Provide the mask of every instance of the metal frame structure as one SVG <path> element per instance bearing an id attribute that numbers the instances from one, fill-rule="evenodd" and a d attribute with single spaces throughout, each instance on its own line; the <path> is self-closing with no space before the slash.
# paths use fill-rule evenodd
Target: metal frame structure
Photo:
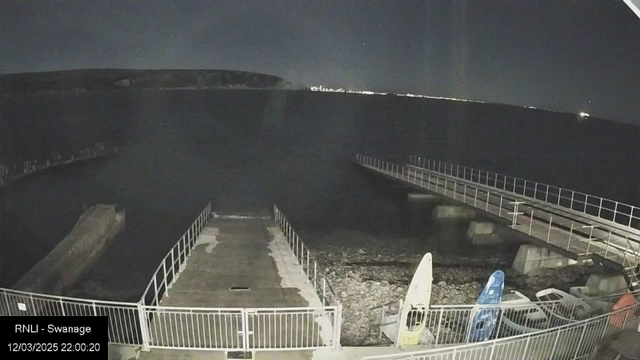
<path id="1" fill-rule="evenodd" d="M 573 211 L 569 212 L 553 204 L 539 199 L 540 195 L 535 192 L 535 197 L 528 197 L 526 191 L 522 194 L 516 193 L 519 181 L 513 178 L 511 190 L 507 185 L 509 181 L 500 182 L 500 177 L 483 176 L 488 172 L 467 170 L 463 167 L 445 166 L 452 170 L 446 174 L 440 162 L 433 162 L 417 158 L 418 165 L 401 165 L 358 154 L 355 159 L 358 164 L 368 169 L 427 191 L 433 192 L 475 208 L 502 221 L 506 221 L 511 229 L 526 235 L 537 244 L 548 247 L 557 252 L 571 258 L 580 260 L 593 258 L 619 271 L 623 271 L 632 290 L 638 287 L 638 272 L 640 268 L 639 243 L 637 238 L 631 235 L 631 227 L 611 226 L 603 221 L 597 222 Z M 419 167 L 426 163 L 426 168 Z M 530 187 L 523 185 L 524 190 Z"/>
<path id="2" fill-rule="evenodd" d="M 620 225 L 621 230 L 625 230 L 635 233 L 627 227 L 639 230 L 636 234 L 640 235 L 640 208 L 633 205 L 543 183 L 478 169 L 415 156 L 410 156 L 409 164 L 431 171 L 450 176 L 526 197 L 527 198 L 546 202 L 570 210 L 578 215 L 598 218 L 613 226 Z"/>

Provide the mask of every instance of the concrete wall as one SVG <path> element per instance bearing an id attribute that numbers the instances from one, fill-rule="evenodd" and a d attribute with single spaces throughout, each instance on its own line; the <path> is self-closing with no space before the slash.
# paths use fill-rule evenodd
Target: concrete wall
<path id="1" fill-rule="evenodd" d="M 124 228 L 125 220 L 124 211 L 118 211 L 114 205 L 97 205 L 88 209 L 80 218 L 70 233 L 46 256 L 11 287 L 17 290 L 60 295 L 65 295 L 65 291 L 69 289 L 79 278 L 91 268 L 114 237 Z"/>
<path id="2" fill-rule="evenodd" d="M 518 272 L 524 274 L 541 267 L 546 268 L 554 268 L 577 264 L 576 261 L 565 257 L 548 249 L 529 244 L 525 244 L 520 246 L 519 250 L 513 263 L 512 268 Z"/>
<path id="3" fill-rule="evenodd" d="M 436 219 L 459 220 L 472 219 L 476 217 L 475 211 L 467 207 L 462 206 L 450 205 L 441 205 L 435 207 L 433 215 Z"/>
<path id="4" fill-rule="evenodd" d="M 502 235 L 495 233 L 495 224 L 491 222 L 487 222 L 471 221 L 469 225 L 468 230 L 466 235 L 468 240 L 470 241 L 472 245 L 491 245 L 498 244 L 503 242 Z"/>

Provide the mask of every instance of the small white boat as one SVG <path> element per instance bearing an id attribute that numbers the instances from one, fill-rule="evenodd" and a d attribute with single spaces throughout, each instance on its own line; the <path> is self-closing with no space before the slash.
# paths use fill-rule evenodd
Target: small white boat
<path id="1" fill-rule="evenodd" d="M 547 315 L 537 304 L 532 302 L 529 298 L 517 291 L 513 291 L 503 296 L 500 324 L 497 331 L 496 338 L 499 338 L 542 330 L 548 328 L 549 324 L 549 319 Z"/>
<path id="2" fill-rule="evenodd" d="M 594 312 L 592 307 L 583 300 L 565 292 L 554 288 L 547 288 L 536 293 L 536 297 L 540 302 L 540 306 L 547 312 L 555 326 L 586 319 Z"/>

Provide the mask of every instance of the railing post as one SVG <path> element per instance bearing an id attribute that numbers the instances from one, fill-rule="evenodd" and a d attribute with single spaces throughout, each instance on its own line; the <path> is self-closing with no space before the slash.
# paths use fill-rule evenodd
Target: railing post
<path id="1" fill-rule="evenodd" d="M 66 314 L 64 306 L 64 302 L 61 300 L 63 299 L 59 299 L 60 304 L 63 317 L 64 316 L 66 316 Z"/>
<path id="2" fill-rule="evenodd" d="M 325 299 L 326 301 L 326 278 L 324 277 L 322 277 L 323 283 L 322 292 L 323 290 L 323 295 L 322 299 L 323 303 L 323 306 L 326 306 Z"/>
<path id="3" fill-rule="evenodd" d="M 163 268 L 164 278 L 165 292 L 164 296 L 169 296 L 168 291 L 167 277 L 166 262 L 166 256 L 163 260 Z"/>
<path id="4" fill-rule="evenodd" d="M 490 198 L 490 193 L 491 192 L 487 191 L 487 195 L 486 204 L 485 211 L 489 212 L 488 211 L 489 204 Z"/>
<path id="5" fill-rule="evenodd" d="M 97 310 L 95 301 L 92 301 L 93 308 L 93 312 L 94 316 L 97 316 Z"/>
<path id="6" fill-rule="evenodd" d="M 146 318 L 145 308 L 141 300 L 137 305 L 138 314 L 140 329 L 142 340 L 142 350 L 147 352 L 150 351 L 149 337 L 148 326 Z"/>
<path id="7" fill-rule="evenodd" d="M 608 252 L 609 245 L 612 233 L 612 230 L 610 230 L 610 233 L 609 233 L 606 245 L 605 252 L 605 259 L 606 259 Z"/>
<path id="8" fill-rule="evenodd" d="M 314 260 L 314 291 L 317 292 L 317 261 Z"/>
<path id="9" fill-rule="evenodd" d="M 310 271 L 309 267 L 310 263 L 310 256 L 308 248 L 305 250 L 307 250 L 306 255 L 307 253 L 306 268 L 306 275 L 307 280 L 306 283 L 309 283 L 309 275 Z"/>
<path id="10" fill-rule="evenodd" d="M 618 205 L 620 203 L 616 202 L 615 204 L 614 213 L 613 221 L 615 224 L 616 220 Z"/>
<path id="11" fill-rule="evenodd" d="M 552 224 L 552 220 L 553 216 L 550 216 L 549 223 L 547 238 L 547 243 L 549 243 L 550 239 L 550 235 Z"/>
<path id="12" fill-rule="evenodd" d="M 498 216 L 501 217 L 502 206 L 503 200 L 503 196 L 501 193 L 500 199 L 499 212 Z"/>
<path id="13" fill-rule="evenodd" d="M 533 221 L 533 218 L 534 210 L 531 211 L 530 224 L 528 234 L 530 237 L 531 233 Z"/>
<path id="14" fill-rule="evenodd" d="M 526 359 L 526 355 L 528 350 L 528 347 L 530 342 L 531 336 L 528 336 L 527 339 L 525 347 L 523 353 L 521 357 L 522 359 Z"/>
<path id="15" fill-rule="evenodd" d="M 171 261 L 172 279 L 172 283 L 175 282 L 175 264 L 174 251 L 172 247 L 171 252 Z M 179 241 L 178 243 L 178 251 L 179 249 Z"/>
<path id="16" fill-rule="evenodd" d="M 573 358 L 575 359 L 577 358 L 579 353 L 580 353 L 580 347 L 582 344 L 586 330 L 587 324 L 590 322 L 585 322 L 583 328 L 580 339 Z"/>
<path id="17" fill-rule="evenodd" d="M 437 330 L 436 331 L 435 340 L 435 344 L 433 345 L 438 345 L 438 343 L 441 327 L 444 310 L 443 308 L 440 308 L 440 313 Z"/>
<path id="18" fill-rule="evenodd" d="M 625 250 L 623 254 L 623 267 L 625 266 L 627 259 L 627 254 L 630 242 L 629 237 L 627 234 L 626 239 L 626 245 Z"/>
<path id="19" fill-rule="evenodd" d="M 572 237 L 572 235 L 574 228 L 574 223 L 572 223 L 571 226 L 567 248 L 566 250 L 569 250 L 570 249 L 570 245 Z"/>
<path id="20" fill-rule="evenodd" d="M 538 184 L 536 181 L 534 188 L 534 199 L 537 199 L 537 192 Z"/>
<path id="21" fill-rule="evenodd" d="M 337 349 L 340 345 L 341 328 L 342 320 L 341 322 L 342 309 L 342 305 L 343 304 L 339 303 L 337 304 L 335 321 L 336 323 L 334 327 L 334 336 L 333 345 L 334 349 Z"/>
<path id="22" fill-rule="evenodd" d="M 5 302 L 7 307 L 7 310 L 10 316 L 12 315 L 10 304 L 8 300 L 8 297 L 6 291 L 2 290 L 4 297 Z"/>
<path id="23" fill-rule="evenodd" d="M 159 305 L 158 293 L 157 280 L 156 281 L 157 275 L 157 271 L 154 275 L 153 280 L 155 293 L 154 298 L 156 306 L 157 305 Z"/>
<path id="24" fill-rule="evenodd" d="M 477 198 L 478 194 L 478 190 L 477 186 L 475 190 L 474 201 L 474 207 L 477 207 Z"/>
<path id="25" fill-rule="evenodd" d="M 554 355 L 560 335 L 561 330 L 558 330 L 556 331 L 557 335 L 549 357 L 549 360 L 555 359 Z"/>
<path id="26" fill-rule="evenodd" d="M 573 206 L 575 193 L 573 190 L 572 193 L 570 205 L 570 209 L 573 209 Z"/>

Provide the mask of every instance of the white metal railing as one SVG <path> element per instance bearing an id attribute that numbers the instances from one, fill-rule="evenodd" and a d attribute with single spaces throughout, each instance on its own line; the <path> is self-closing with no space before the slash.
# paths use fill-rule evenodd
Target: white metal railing
<path id="1" fill-rule="evenodd" d="M 478 312 L 494 312 L 498 320 L 490 338 L 497 339 L 540 330 L 546 330 L 611 312 L 613 306 L 625 292 L 595 297 L 579 298 L 572 300 L 560 300 L 525 303 L 506 303 L 486 305 L 431 305 L 424 316 L 425 329 L 431 333 L 432 337 L 431 345 L 448 345 L 465 343 L 469 341 L 471 329 L 471 321 Z M 370 310 L 380 310 L 380 325 L 398 324 L 400 318 L 398 314 L 402 306 L 391 306 L 399 303 L 395 301 L 390 303 L 373 308 Z M 393 322 L 385 323 L 385 318 L 389 315 L 395 315 Z M 640 291 L 631 292 L 640 300 Z"/>
<path id="2" fill-rule="evenodd" d="M 5 316 L 108 316 L 108 343 L 127 345 L 140 345 L 144 343 L 143 330 L 140 326 L 139 316 L 142 312 L 140 304 L 120 302 L 84 299 L 34 293 L 5 289 L 0 288 L 0 315 Z"/>
<path id="3" fill-rule="evenodd" d="M 335 348 L 339 346 L 341 325 L 340 327 L 341 305 L 334 306 L 313 307 L 269 308 L 263 308 L 245 309 L 247 330 L 249 334 L 247 348 L 254 350 L 298 350 L 324 348 L 330 347 Z"/>
<path id="4" fill-rule="evenodd" d="M 580 255 L 597 255 L 620 265 L 624 268 L 636 268 L 640 263 L 637 252 L 638 244 L 635 239 L 628 237 L 621 237 L 609 229 L 603 229 L 575 221 L 569 218 L 565 218 L 524 203 L 519 198 L 480 184 L 475 185 L 465 180 L 457 180 L 447 175 L 437 173 L 408 166 L 404 166 L 358 154 L 355 160 L 360 164 L 392 177 L 430 191 L 435 192 L 454 199 L 509 221 L 513 229 L 570 252 Z"/>
<path id="5" fill-rule="evenodd" d="M 225 308 L 194 308 L 151 306 L 144 306 L 145 321 L 147 325 L 149 337 L 149 348 L 193 349 L 214 349 L 241 350 L 245 349 L 243 309 Z"/>
<path id="6" fill-rule="evenodd" d="M 56 166 L 103 156 L 112 153 L 117 152 L 117 147 L 113 146 L 106 148 L 103 143 L 96 143 L 93 147 L 89 147 L 78 151 L 61 154 L 57 151 L 53 151 L 44 158 L 24 161 L 19 165 L 0 165 L 0 185 L 4 185 L 32 173 Z"/>
<path id="7" fill-rule="evenodd" d="M 211 211 L 209 204 L 191 227 L 165 257 L 154 274 L 141 300 L 144 304 L 143 320 L 150 348 L 249 350 L 299 350 L 339 346 L 341 307 L 331 287 L 324 277 L 319 274 L 317 264 L 299 239 L 293 240 L 293 229 L 275 206 L 275 216 L 281 229 L 286 223 L 289 230 L 285 234 L 298 262 L 323 303 L 323 307 L 257 308 L 201 308 L 160 306 L 161 301 L 184 268 Z M 301 246 L 293 248 L 294 243 Z"/>
<path id="8" fill-rule="evenodd" d="M 284 234 L 288 244 L 296 257 L 297 263 L 301 265 L 308 280 L 311 282 L 323 305 L 338 305 L 340 302 L 329 282 L 318 267 L 317 261 L 310 253 L 309 248 L 304 245 L 304 243 L 286 218 L 274 204 L 274 214 L 275 220 L 279 228 Z"/>
<path id="9" fill-rule="evenodd" d="M 637 329 L 640 315 L 640 303 L 631 306 L 592 318 L 549 329 L 498 339 L 455 346 L 410 352 L 362 357 L 362 360 L 444 360 L 463 359 L 467 360 L 516 359 L 546 360 L 551 359 L 577 359 L 592 352 L 597 341 L 620 332 L 624 329 Z"/>
<path id="10" fill-rule="evenodd" d="M 141 303 L 150 306 L 159 306 L 163 296 L 168 295 L 168 291 L 178 278 L 180 274 L 184 269 L 191 253 L 197 243 L 197 238 L 206 225 L 211 213 L 211 204 L 209 203 L 179 240 L 169 251 L 163 259 L 154 273 L 145 290 L 141 298 Z"/>
<path id="11" fill-rule="evenodd" d="M 427 170 L 462 179 L 516 194 L 546 202 L 575 211 L 636 229 L 640 230 L 640 208 L 629 204 L 563 188 L 529 180 L 473 168 L 415 156 L 410 156 L 410 164 L 427 169 Z"/>
<path id="12" fill-rule="evenodd" d="M 334 347 L 339 313 L 338 306 L 314 308 L 297 307 L 287 308 L 195 308 L 152 306 L 144 306 L 146 323 L 148 328 L 149 348 L 194 349 L 255 350 L 265 351 L 282 350 L 301 350 Z"/>

